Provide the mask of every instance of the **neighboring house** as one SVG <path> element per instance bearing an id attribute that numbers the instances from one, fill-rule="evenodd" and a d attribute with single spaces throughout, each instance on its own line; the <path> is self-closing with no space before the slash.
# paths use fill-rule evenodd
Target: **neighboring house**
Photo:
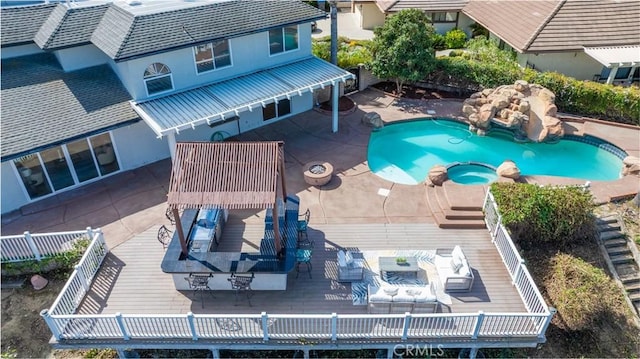
<path id="1" fill-rule="evenodd" d="M 490 31 L 490 37 L 497 38 L 500 42 L 516 51 L 517 59 L 521 66 L 531 67 L 541 71 L 555 71 L 580 80 L 599 80 L 611 83 L 628 84 L 633 81 L 638 81 L 640 61 L 640 3 L 636 0 L 562 0 L 540 1 L 481 1 L 471 0 L 463 9 L 464 14 Z"/>
<path id="2" fill-rule="evenodd" d="M 8 7 L 1 8 L 2 68 L 1 152 L 2 214 L 18 209 L 26 204 L 75 188 L 118 172 L 135 168 L 171 156 L 176 141 L 222 139 L 312 109 L 316 90 L 333 86 L 336 95 L 342 83 L 353 75 L 313 56 L 311 52 L 311 22 L 327 17 L 326 13 L 299 1 L 180 1 L 146 0 L 110 3 L 93 1 Z M 333 116 L 333 130 L 337 131 L 337 111 Z"/>
<path id="3" fill-rule="evenodd" d="M 359 21 L 359 26 L 364 29 L 372 30 L 376 27 L 383 25 L 386 17 L 405 9 L 418 9 L 424 11 L 427 16 L 432 22 L 437 33 L 444 34 L 451 29 L 458 28 L 463 29 L 469 33 L 469 28 L 470 22 L 468 18 L 462 15 L 461 11 L 465 5 L 470 0 L 353 0 L 352 11 L 356 14 Z"/>

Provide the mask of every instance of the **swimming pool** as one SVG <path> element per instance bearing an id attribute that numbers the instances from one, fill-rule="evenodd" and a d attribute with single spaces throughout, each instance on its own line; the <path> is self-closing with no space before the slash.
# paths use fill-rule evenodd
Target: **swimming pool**
<path id="1" fill-rule="evenodd" d="M 581 138 L 574 136 L 567 136 L 557 143 L 522 143 L 514 142 L 511 132 L 503 130 L 493 130 L 486 136 L 478 136 L 468 131 L 468 125 L 448 119 L 441 118 L 406 121 L 391 124 L 371 133 L 368 149 L 368 164 L 372 172 L 385 179 L 399 184 L 417 184 L 423 182 L 430 168 L 437 164 L 446 165 L 456 162 L 475 162 L 497 167 L 507 159 L 514 161 L 523 175 L 540 175 L 570 177 L 588 180 L 612 180 L 620 178 L 622 159 L 626 154 L 618 148 L 597 138 L 588 136 Z"/>

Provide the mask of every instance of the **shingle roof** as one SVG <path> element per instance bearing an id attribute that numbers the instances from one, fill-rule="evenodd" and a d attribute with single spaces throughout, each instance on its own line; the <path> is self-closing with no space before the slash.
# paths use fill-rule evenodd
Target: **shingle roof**
<path id="1" fill-rule="evenodd" d="M 397 12 L 406 9 L 416 9 L 433 12 L 452 11 L 459 11 L 464 7 L 469 0 L 376 0 L 378 7 L 384 12 Z"/>
<path id="2" fill-rule="evenodd" d="M 164 50 L 189 46 L 214 39 L 235 37 L 287 25 L 308 22 L 327 17 L 325 12 L 299 1 L 250 1 L 238 0 L 212 3 L 194 7 L 188 7 L 177 10 L 152 13 L 143 13 L 136 15 L 119 6 L 114 5 L 110 6 L 91 38 L 92 42 L 115 61 Z"/>
<path id="3" fill-rule="evenodd" d="M 45 4 L 41 5 L 8 7 L 3 7 L 0 12 L 0 42 L 2 46 L 17 45 L 32 42 L 34 36 L 44 22 L 55 7 L 53 4 Z"/>
<path id="4" fill-rule="evenodd" d="M 581 51 L 584 46 L 619 46 L 640 44 L 640 3 L 636 0 L 556 0 L 534 1 L 495 1 L 471 0 L 462 10 L 465 14 L 491 31 L 519 52 L 570 51 L 574 50 Z"/>
<path id="5" fill-rule="evenodd" d="M 128 102 L 131 98 L 109 66 L 103 65 L 67 73 L 62 70 L 52 54 L 36 54 L 2 61 L 0 143 L 2 160 L 6 160 L 16 155 L 23 154 L 32 150 L 140 119 L 131 108 Z"/>
<path id="6" fill-rule="evenodd" d="M 109 5 L 105 4 L 79 7 L 69 7 L 64 4 L 59 4 L 51 13 L 34 37 L 34 42 L 43 49 L 53 49 L 85 44 L 90 42 L 91 35 L 97 26 Z"/>

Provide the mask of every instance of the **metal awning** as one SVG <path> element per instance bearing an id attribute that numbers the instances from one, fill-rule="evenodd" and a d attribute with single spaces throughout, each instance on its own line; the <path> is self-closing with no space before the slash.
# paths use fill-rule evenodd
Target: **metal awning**
<path id="1" fill-rule="evenodd" d="M 262 107 L 270 103 L 297 96 L 310 91 L 354 78 L 353 74 L 316 57 L 310 57 L 299 61 L 264 70 L 179 93 L 139 102 L 131 101 L 132 107 L 159 137 L 203 124 L 211 124 L 253 109 Z"/>
<path id="2" fill-rule="evenodd" d="M 168 195 L 168 207 L 179 209 L 221 208 L 232 209 L 255 208 L 272 208 L 276 200 L 279 174 L 283 160 L 282 143 L 277 141 L 261 142 L 177 142 L 176 147 L 176 154 L 172 169 Z"/>
<path id="3" fill-rule="evenodd" d="M 640 45 L 638 46 L 627 46 L 605 47 L 584 47 L 584 52 L 591 57 L 603 65 L 608 68 L 619 67 L 625 67 L 640 66 Z"/>

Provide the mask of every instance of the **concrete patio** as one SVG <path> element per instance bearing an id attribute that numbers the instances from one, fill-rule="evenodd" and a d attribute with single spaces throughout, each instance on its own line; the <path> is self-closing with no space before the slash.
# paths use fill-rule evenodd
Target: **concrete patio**
<path id="1" fill-rule="evenodd" d="M 425 197 L 424 185 L 415 186 L 395 184 L 382 179 L 370 172 L 367 163 L 367 147 L 371 129 L 359 122 L 366 112 L 375 111 L 387 122 L 413 118 L 428 117 L 427 110 L 436 111 L 434 116 L 458 118 L 461 114 L 461 100 L 397 100 L 376 90 L 371 89 L 349 96 L 359 105 L 354 113 L 340 116 L 339 132 L 331 133 L 331 116 L 315 111 L 303 113 L 239 136 L 238 140 L 284 140 L 287 192 L 301 197 L 301 210 L 311 209 L 311 224 L 365 223 L 435 223 Z M 131 171 L 118 174 L 75 190 L 60 194 L 26 206 L 20 210 L 2 216 L 2 235 L 20 234 L 27 230 L 34 233 L 76 230 L 87 227 L 102 228 L 109 247 L 113 248 L 150 228 L 168 222 L 165 216 L 166 200 L 171 164 L 168 158 Z M 588 133 L 612 142 L 633 156 L 640 156 L 639 128 L 612 126 L 597 122 L 573 121 L 569 123 L 574 132 Z M 604 182 L 593 182 L 590 187 L 599 202 L 638 192 L 638 177 L 628 177 L 619 180 Z M 329 161 L 334 167 L 334 177 L 327 185 L 317 188 L 304 183 L 302 165 L 315 160 Z M 247 223 L 263 223 L 263 212 L 245 211 L 239 212 L 235 219 Z M 541 183 L 584 183 L 584 181 L 549 177 L 529 177 L 526 181 Z M 463 189 L 446 194 L 451 197 L 466 198 Z"/>

